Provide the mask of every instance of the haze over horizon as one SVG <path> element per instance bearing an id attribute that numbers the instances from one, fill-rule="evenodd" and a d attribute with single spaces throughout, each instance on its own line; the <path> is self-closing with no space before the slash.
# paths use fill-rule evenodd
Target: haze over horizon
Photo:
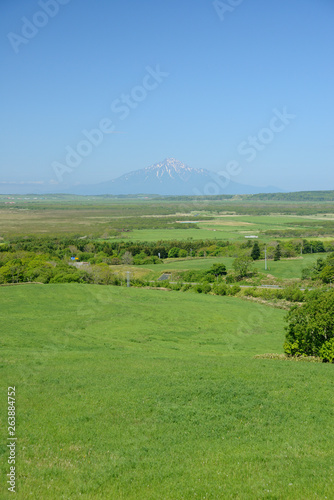
<path id="1" fill-rule="evenodd" d="M 166 2 L 149 0 L 140 3 L 133 0 L 94 3 L 75 0 L 16 1 L 2 3 L 0 25 L 2 40 L 0 51 L 6 72 L 0 84 L 3 101 L 3 130 L 0 141 L 2 154 L 1 159 L 0 193 L 14 183 L 57 188 L 105 182 L 156 163 L 172 156 L 194 168 L 229 174 L 233 182 L 253 186 L 276 186 L 286 191 L 317 190 L 332 189 L 334 146 L 332 135 L 334 115 L 334 73 L 330 64 L 334 35 L 333 27 L 334 5 L 330 0 L 297 0 L 293 3 L 232 1 Z"/>

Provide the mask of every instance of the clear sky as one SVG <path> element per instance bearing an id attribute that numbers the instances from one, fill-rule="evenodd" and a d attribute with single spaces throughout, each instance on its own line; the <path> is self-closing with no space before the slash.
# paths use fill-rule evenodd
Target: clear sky
<path id="1" fill-rule="evenodd" d="M 334 37 L 334 0 L 141 0 L 1 0 L 0 26 L 2 71 L 0 84 L 2 120 L 1 145 L 1 182 L 60 182 L 65 185 L 86 184 L 110 180 L 126 172 L 146 167 L 167 157 L 174 157 L 192 167 L 224 172 L 231 160 L 239 165 L 233 181 L 258 186 L 274 185 L 286 190 L 333 189 L 334 145 L 334 74 L 333 59 Z"/>

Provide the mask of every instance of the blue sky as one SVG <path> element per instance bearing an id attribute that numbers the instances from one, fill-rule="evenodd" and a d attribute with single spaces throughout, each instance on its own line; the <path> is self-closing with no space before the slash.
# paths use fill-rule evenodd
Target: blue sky
<path id="1" fill-rule="evenodd" d="M 225 172 L 231 161 L 238 164 L 233 181 L 258 186 L 272 185 L 288 190 L 333 189 L 334 136 L 334 76 L 332 52 L 334 45 L 334 3 L 330 0 L 229 0 L 217 2 L 202 0 L 100 0 L 96 2 L 85 0 L 1 0 L 0 47 L 3 69 L 0 87 L 2 99 L 1 182 L 60 183 L 64 185 L 87 184 L 109 180 L 129 171 L 139 169 L 169 157 L 174 157 L 193 167 Z"/>

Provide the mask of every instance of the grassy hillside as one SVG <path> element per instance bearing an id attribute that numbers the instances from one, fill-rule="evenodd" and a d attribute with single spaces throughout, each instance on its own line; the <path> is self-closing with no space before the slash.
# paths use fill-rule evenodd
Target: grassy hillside
<path id="1" fill-rule="evenodd" d="M 6 386 L 15 385 L 17 390 L 18 490 L 17 498 L 158 499 L 285 498 L 333 498 L 333 366 L 318 364 L 253 359 L 255 353 L 282 352 L 284 311 L 228 297 L 217 297 L 148 290 L 80 285 L 27 285 L 0 287 L 1 355 L 0 373 L 3 395 L 0 399 L 1 445 L 1 466 L 2 478 L 8 472 L 6 440 Z M 3 481 L 0 498 L 10 498 Z"/>

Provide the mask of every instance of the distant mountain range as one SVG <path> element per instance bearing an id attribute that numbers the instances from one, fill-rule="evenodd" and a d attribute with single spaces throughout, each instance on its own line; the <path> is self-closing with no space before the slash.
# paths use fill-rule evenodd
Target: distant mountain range
<path id="1" fill-rule="evenodd" d="M 192 168 L 173 158 L 168 158 L 163 161 L 142 169 L 130 172 L 112 180 L 96 184 L 86 185 L 63 186 L 55 184 L 36 183 L 0 184 L 0 194 L 47 194 L 56 193 L 83 195 L 135 195 L 140 194 L 155 195 L 196 196 L 205 195 L 238 194 L 279 193 L 283 190 L 273 186 L 261 187 L 245 185 L 235 182 L 208 170 Z"/>
<path id="2" fill-rule="evenodd" d="M 179 161 L 173 158 L 168 158 L 163 161 L 142 169 L 125 174 L 113 180 L 89 186 L 77 186 L 70 191 L 74 194 L 96 195 L 107 194 L 120 195 L 141 194 L 176 195 L 188 195 L 192 196 L 197 195 L 242 194 L 249 194 L 283 192 L 280 188 L 269 186 L 264 188 L 239 184 L 233 181 L 226 181 L 225 177 L 220 177 L 216 174 L 205 169 L 197 169 L 190 167 Z"/>

